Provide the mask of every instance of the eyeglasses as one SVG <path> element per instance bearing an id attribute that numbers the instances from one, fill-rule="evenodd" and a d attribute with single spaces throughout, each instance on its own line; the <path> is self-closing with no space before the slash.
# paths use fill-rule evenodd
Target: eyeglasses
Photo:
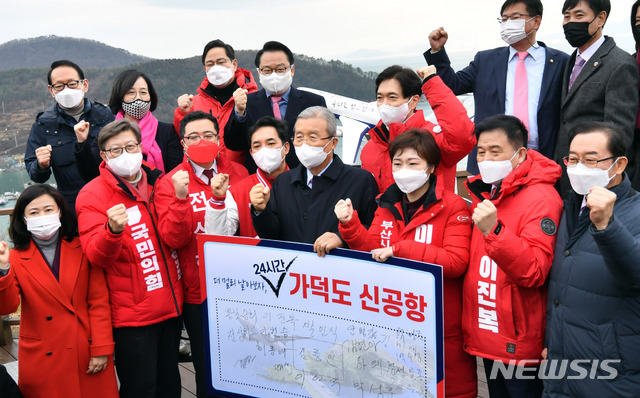
<path id="1" fill-rule="evenodd" d="M 596 167 L 599 163 L 607 160 L 616 159 L 616 155 L 598 160 L 592 159 L 581 159 L 575 156 L 564 156 L 563 159 L 565 165 L 571 167 L 576 166 L 579 162 L 590 168 Z"/>
<path id="2" fill-rule="evenodd" d="M 76 89 L 85 81 L 83 80 L 72 80 L 65 83 L 57 83 L 50 86 L 55 92 L 59 92 L 63 90 L 65 86 L 71 89 Z"/>
<path id="3" fill-rule="evenodd" d="M 285 74 L 287 70 L 291 69 L 291 66 L 278 66 L 275 70 L 269 67 L 265 67 L 259 68 L 260 72 L 264 75 L 270 75 L 275 71 L 276 74 L 281 76 Z"/>
<path id="4" fill-rule="evenodd" d="M 211 67 L 215 65 L 218 65 L 223 66 L 228 64 L 232 61 L 228 58 L 217 58 L 219 59 L 207 61 L 205 64 L 205 67 Z"/>
<path id="5" fill-rule="evenodd" d="M 522 17 L 530 16 L 528 17 L 532 16 L 529 14 L 525 14 L 515 13 L 509 16 L 505 15 L 497 18 L 498 23 L 506 22 L 508 20 L 518 20 L 524 18 Z"/>
<path id="6" fill-rule="evenodd" d="M 205 132 L 205 133 L 201 135 L 196 133 L 197 134 L 192 134 L 184 137 L 184 140 L 189 142 L 192 143 L 196 143 L 203 139 L 206 141 L 213 141 L 218 139 L 219 135 L 219 134 L 211 132 Z"/>
<path id="7" fill-rule="evenodd" d="M 135 90 L 130 90 L 124 95 L 124 99 L 128 102 L 135 100 L 139 95 L 140 99 L 146 100 L 150 99 L 150 94 L 148 91 L 144 90 L 137 91 Z"/>
<path id="8" fill-rule="evenodd" d="M 113 158 L 120 156 L 123 152 L 124 149 L 128 153 L 136 153 L 140 150 L 138 149 L 140 145 L 139 143 L 135 144 L 127 144 L 126 146 L 122 147 L 117 147 L 102 151 L 106 153 L 107 153 Z"/>
<path id="9" fill-rule="evenodd" d="M 303 143 L 308 142 L 312 144 L 316 144 L 324 140 L 328 140 L 334 138 L 332 137 L 323 137 L 311 136 L 305 137 L 304 135 L 300 134 L 295 136 L 293 141 L 296 146 L 300 145 Z"/>

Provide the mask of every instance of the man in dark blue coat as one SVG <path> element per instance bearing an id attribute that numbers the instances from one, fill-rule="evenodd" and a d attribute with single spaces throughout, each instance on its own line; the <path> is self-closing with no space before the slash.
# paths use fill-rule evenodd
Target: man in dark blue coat
<path id="1" fill-rule="evenodd" d="M 247 152 L 249 148 L 248 130 L 259 119 L 264 116 L 270 116 L 280 120 L 285 120 L 289 128 L 289 137 L 293 138 L 293 127 L 300 112 L 307 108 L 314 106 L 327 106 L 323 97 L 306 91 L 299 90 L 291 86 L 295 71 L 294 58 L 290 49 L 283 44 L 275 41 L 268 41 L 256 55 L 255 61 L 262 89 L 250 94 L 245 89 L 239 88 L 234 93 L 235 108 L 225 128 L 224 135 L 225 144 L 230 150 Z M 294 151 L 289 151 L 286 157 L 286 162 L 291 169 L 300 163 Z M 251 156 L 246 156 L 245 165 L 250 173 L 255 173 L 257 168 Z"/>
<path id="2" fill-rule="evenodd" d="M 431 48 L 424 53 L 427 64 L 436 66 L 437 73 L 448 87 L 457 95 L 474 92 L 475 112 L 474 120 L 477 124 L 487 117 L 497 114 L 513 115 L 519 117 L 527 127 L 529 132 L 529 147 L 552 159 L 560 122 L 560 102 L 563 72 L 569 55 L 536 41 L 536 33 L 541 23 L 543 8 L 541 0 L 507 0 L 502 5 L 500 15 L 501 36 L 508 46 L 478 52 L 471 63 L 465 68 L 457 72 L 452 69 L 450 60 L 444 48 L 448 35 L 444 28 L 435 29 L 429 36 Z M 518 112 L 517 100 L 519 92 L 516 78 L 519 60 L 519 53 L 527 53 L 523 61 L 526 72 L 526 90 L 523 94 L 528 106 L 525 114 Z M 475 148 L 467 160 L 467 170 L 475 176 L 478 172 Z"/>
<path id="3" fill-rule="evenodd" d="M 632 189 L 628 176 L 624 171 L 628 162 L 626 156 L 626 137 L 617 126 L 601 122 L 589 122 L 575 127 L 569 137 L 569 152 L 565 160 L 572 189 L 565 203 L 549 279 L 545 345 L 542 356 L 546 359 L 544 383 L 544 397 L 635 397 L 640 393 L 640 234 L 640 195 Z"/>
<path id="4" fill-rule="evenodd" d="M 371 223 L 375 211 L 377 207 L 375 199 L 378 194 L 378 186 L 372 174 L 365 170 L 346 165 L 333 153 L 338 141 L 336 135 L 337 125 L 335 117 L 328 109 L 316 105 L 301 112 L 296 122 L 293 144 L 301 164 L 277 177 L 270 190 L 259 183 L 250 190 L 253 225 L 259 237 L 263 238 L 308 243 L 313 243 L 315 251 L 321 256 L 336 248 L 346 246 L 339 235 L 337 218 L 332 216 L 335 204 L 341 199 L 349 198 L 362 224 L 368 227 Z"/>
<path id="5" fill-rule="evenodd" d="M 45 183 L 53 172 L 58 188 L 74 213 L 77 194 L 87 181 L 80 176 L 73 151 L 90 150 L 92 142 L 97 139 L 98 134 L 103 126 L 114 120 L 114 116 L 108 108 L 85 97 L 89 83 L 80 67 L 69 60 L 60 60 L 52 63 L 48 75 L 49 92 L 56 102 L 37 116 L 28 138 L 25 156 L 25 164 L 31 180 L 38 183 Z M 90 123 L 88 137 L 79 142 L 73 128 L 80 120 Z"/>

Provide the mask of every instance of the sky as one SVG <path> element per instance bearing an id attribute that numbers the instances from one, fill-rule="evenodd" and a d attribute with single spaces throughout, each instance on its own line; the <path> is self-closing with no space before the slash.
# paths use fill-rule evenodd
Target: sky
<path id="1" fill-rule="evenodd" d="M 229 43 L 236 49 L 259 49 L 267 40 L 277 40 L 286 44 L 293 52 L 319 58 L 342 60 L 366 70 L 378 71 L 395 63 L 417 68 L 425 64 L 421 54 L 428 48 L 428 34 L 441 25 L 450 33 L 446 48 L 454 63 L 468 63 L 476 51 L 504 45 L 500 38 L 497 20 L 503 0 L 325 0 L 321 1 L 301 0 L 258 1 L 254 0 L 219 1 L 213 0 L 124 0 L 94 1 L 67 0 L 45 1 L 24 0 L 18 1 L 0 0 L 4 17 L 0 31 L 0 44 L 15 39 L 52 35 L 92 39 L 137 54 L 160 59 L 199 56 L 206 42 L 218 38 Z M 543 20 L 537 38 L 548 45 L 569 52 L 573 51 L 565 41 L 562 28 L 561 0 L 543 0 Z M 634 52 L 629 16 L 633 0 L 615 0 L 604 33 L 615 38 L 619 46 L 630 52 Z"/>

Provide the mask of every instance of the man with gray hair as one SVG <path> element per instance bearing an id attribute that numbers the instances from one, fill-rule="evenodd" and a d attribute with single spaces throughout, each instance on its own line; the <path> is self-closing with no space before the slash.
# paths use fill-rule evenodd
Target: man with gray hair
<path id="1" fill-rule="evenodd" d="M 299 114 L 294 129 L 293 146 L 301 164 L 276 178 L 271 189 L 259 184 L 255 185 L 250 192 L 253 224 L 258 236 L 262 238 L 309 243 L 314 243 L 314 250 L 322 257 L 331 250 L 346 245 L 339 235 L 337 218 L 331 216 L 334 205 L 338 200 L 346 198 L 357 212 L 362 224 L 368 227 L 372 220 L 376 207 L 375 198 L 378 193 L 377 184 L 373 176 L 367 171 L 346 165 L 333 152 L 338 142 L 336 135 L 337 127 L 335 116 L 324 107 L 316 106 L 305 109 Z"/>

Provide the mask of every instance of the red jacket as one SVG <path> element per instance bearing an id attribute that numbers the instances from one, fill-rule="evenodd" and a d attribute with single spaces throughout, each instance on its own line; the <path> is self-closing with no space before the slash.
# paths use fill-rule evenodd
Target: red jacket
<path id="1" fill-rule="evenodd" d="M 465 108 L 452 92 L 442 81 L 440 77 L 434 76 L 427 81 L 422 87 L 423 92 L 434 112 L 439 124 L 437 125 L 425 120 L 423 112 L 419 109 L 404 123 L 393 123 L 388 127 L 380 121 L 377 126 L 369 130 L 370 139 L 364 147 L 361 154 L 362 168 L 371 172 L 378 183 L 379 191 L 383 192 L 395 182 L 393 178 L 391 162 L 389 155 L 389 144 L 396 137 L 409 129 L 418 128 L 427 130 L 433 134 L 441 151 L 441 160 L 435 172 L 438 177 L 438 183 L 446 190 L 453 192 L 456 182 L 456 165 L 461 160 L 472 150 L 476 143 L 474 132 L 474 124 L 469 118 Z"/>
<path id="2" fill-rule="evenodd" d="M 471 223 L 466 202 L 460 197 L 433 183 L 436 179 L 432 176 L 431 183 L 424 204 L 407 224 L 402 204 L 403 193 L 393 183 L 379 198 L 379 205 L 369 230 L 364 228 L 355 214 L 347 224 L 339 223 L 339 232 L 351 249 L 365 251 L 392 245 L 394 256 L 419 261 L 437 264 L 443 266 L 445 342 L 445 387 L 447 396 L 475 398 L 477 394 L 475 359 L 464 352 L 461 321 L 462 311 L 462 276 L 468 265 L 471 230 Z"/>
<path id="3" fill-rule="evenodd" d="M 224 135 L 225 127 L 235 107 L 235 103 L 232 96 L 225 104 L 222 104 L 212 97 L 205 93 L 205 89 L 210 83 L 206 76 L 197 90 L 198 92 L 193 98 L 193 103 L 191 111 L 201 111 L 212 114 L 218 120 L 220 140 L 219 142 L 220 152 L 226 155 L 229 159 L 237 162 L 243 165 L 245 153 L 241 152 L 233 151 L 227 149 L 224 143 Z M 239 87 L 245 89 L 250 93 L 257 91 L 258 87 L 250 71 L 242 68 L 237 68 L 235 75 L 236 82 Z M 176 132 L 180 132 L 180 123 L 186 114 L 177 107 L 174 112 L 173 124 Z"/>
<path id="4" fill-rule="evenodd" d="M 189 160 L 185 155 L 182 163 L 169 173 L 162 177 L 158 183 L 154 196 L 155 207 L 158 217 L 158 228 L 161 238 L 172 248 L 176 249 L 183 274 L 183 281 L 185 292 L 185 302 L 191 304 L 201 304 L 203 300 L 201 296 L 200 285 L 200 273 L 198 264 L 196 234 L 205 232 L 204 227 L 204 221 L 206 202 L 214 197 L 210 186 L 197 177 Z M 246 169 L 240 164 L 227 160 L 224 156 L 220 155 L 217 160 L 217 169 L 219 173 L 229 174 L 230 186 L 248 176 Z M 189 172 L 189 193 L 187 199 L 179 199 L 175 195 L 172 177 L 178 170 L 185 170 Z"/>
<path id="5" fill-rule="evenodd" d="M 110 296 L 113 327 L 134 327 L 154 324 L 180 315 L 183 301 L 183 290 L 180 266 L 176 253 L 163 243 L 158 236 L 157 223 L 153 201 L 148 201 L 134 194 L 126 183 L 105 167 L 104 161 L 100 166 L 100 175 L 84 186 L 78 195 L 76 205 L 80 238 L 85 253 L 92 265 L 104 268 Z M 107 210 L 118 204 L 124 204 L 128 211 L 129 221 L 123 232 L 118 234 L 111 232 L 108 226 Z M 152 169 L 142 165 L 143 178 L 138 184 L 142 189 L 147 188 L 150 198 L 161 171 Z"/>
<path id="6" fill-rule="evenodd" d="M 118 392 L 112 358 L 114 346 L 107 288 L 103 271 L 90 265 L 80 246 L 80 242 L 77 238 L 69 242 L 62 239 L 60 251 L 60 268 L 59 281 L 55 278 L 34 242 L 24 251 L 12 250 L 10 254 L 10 269 L 8 275 L 0 278 L 0 314 L 6 314 L 16 311 L 21 300 L 21 320 L 19 342 L 19 387 L 25 397 L 79 398 L 84 397 L 118 397 Z M 109 356 L 106 370 L 94 375 L 86 375 L 90 358 L 96 356 Z"/>
<path id="7" fill-rule="evenodd" d="M 502 180 L 499 189 L 491 201 L 496 207 L 500 229 L 497 235 L 494 230 L 486 239 L 477 228 L 473 229 L 469 265 L 464 282 L 463 325 L 466 352 L 485 358 L 504 361 L 526 359 L 539 360 L 543 347 L 546 307 L 546 279 L 551 267 L 557 227 L 562 209 L 562 200 L 553 186 L 562 173 L 559 165 L 533 150 L 528 150 L 527 159 Z M 474 200 L 470 209 L 471 213 L 479 201 L 489 198 L 491 185 L 483 183 L 479 174 L 467 181 L 467 188 Z"/>
<path id="8" fill-rule="evenodd" d="M 230 191 L 236 203 L 238 210 L 239 225 L 238 232 L 239 236 L 250 237 L 256 237 L 257 234 L 253 226 L 250 210 L 251 201 L 250 203 L 249 193 L 256 184 L 262 184 L 270 189 L 274 179 L 268 178 L 258 167 L 257 172 L 230 187 Z"/>

